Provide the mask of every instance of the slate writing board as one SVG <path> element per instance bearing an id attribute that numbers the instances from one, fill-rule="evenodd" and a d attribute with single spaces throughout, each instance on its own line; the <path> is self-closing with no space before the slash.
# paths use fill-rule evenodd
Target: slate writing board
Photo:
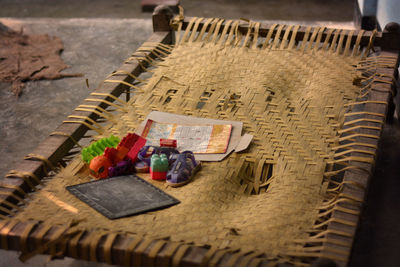
<path id="1" fill-rule="evenodd" d="M 181 202 L 163 191 L 135 175 L 128 175 L 109 178 L 65 187 L 68 191 L 93 208 L 110 219 L 114 219 L 142 213 L 167 207 L 180 203 Z"/>

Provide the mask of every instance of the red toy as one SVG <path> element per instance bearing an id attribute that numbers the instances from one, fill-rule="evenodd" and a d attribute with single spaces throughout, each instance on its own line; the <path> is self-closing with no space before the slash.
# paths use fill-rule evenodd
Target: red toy
<path id="1" fill-rule="evenodd" d="M 126 147 L 128 150 L 129 151 L 135 144 L 139 138 L 142 138 L 136 134 L 132 133 L 128 133 L 120 142 L 118 145 L 118 147 Z"/>
<path id="2" fill-rule="evenodd" d="M 119 147 L 115 148 L 106 148 L 103 155 L 109 159 L 113 166 L 117 164 L 124 159 L 129 150 L 127 148 L 123 147 Z"/>
<path id="3" fill-rule="evenodd" d="M 151 179 L 156 180 L 165 180 L 166 178 L 167 173 L 169 165 L 167 156 L 164 154 L 159 155 L 157 154 L 153 154 L 151 158 L 151 162 L 150 171 Z"/>
<path id="4" fill-rule="evenodd" d="M 91 175 L 98 179 L 103 179 L 108 177 L 108 168 L 112 166 L 112 165 L 109 159 L 103 155 L 101 155 L 93 158 L 90 163 L 89 167 Z"/>
<path id="5" fill-rule="evenodd" d="M 177 141 L 174 139 L 160 139 L 160 147 L 169 147 L 176 148 L 177 146 Z"/>
<path id="6" fill-rule="evenodd" d="M 147 140 L 138 135 L 133 133 L 128 133 L 128 135 L 124 137 L 118 145 L 117 148 L 108 148 L 105 150 L 104 155 L 110 160 L 113 165 L 116 165 L 127 157 L 134 163 L 137 159 L 137 154 L 142 147 L 143 147 Z"/>
<path id="7" fill-rule="evenodd" d="M 138 154 L 142 147 L 144 147 L 147 141 L 146 139 L 140 136 L 136 136 L 138 137 L 135 143 L 131 149 L 130 148 L 128 155 L 127 153 L 127 157 L 133 162 L 136 162 L 138 155 Z"/>
<path id="8" fill-rule="evenodd" d="M 115 166 L 121 162 L 125 160 L 129 160 L 133 163 L 135 163 L 137 159 L 137 156 L 140 150 L 146 143 L 146 139 L 133 133 L 128 133 L 120 142 L 116 148 L 110 147 L 105 148 L 103 155 L 96 157 L 91 160 L 89 168 L 92 175 L 96 178 L 104 179 L 108 177 L 108 171 L 109 167 Z"/>

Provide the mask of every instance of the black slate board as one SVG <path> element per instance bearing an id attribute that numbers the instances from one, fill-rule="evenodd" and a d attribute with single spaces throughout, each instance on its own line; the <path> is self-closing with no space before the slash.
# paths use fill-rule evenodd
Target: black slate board
<path id="1" fill-rule="evenodd" d="M 110 219 L 114 219 L 142 213 L 167 207 L 180 203 L 180 201 L 171 196 L 149 183 L 135 175 L 128 175 L 99 180 L 66 187 L 68 191 L 99 212 Z"/>

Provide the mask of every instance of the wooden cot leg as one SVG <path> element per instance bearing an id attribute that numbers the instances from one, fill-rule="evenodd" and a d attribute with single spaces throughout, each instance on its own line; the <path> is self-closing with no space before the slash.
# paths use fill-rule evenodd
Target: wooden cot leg
<path id="1" fill-rule="evenodd" d="M 160 5 L 155 8 L 155 9 L 152 16 L 153 27 L 153 31 L 156 32 L 168 32 L 173 30 L 170 26 L 170 22 L 173 17 L 173 12 L 169 6 L 165 5 Z"/>

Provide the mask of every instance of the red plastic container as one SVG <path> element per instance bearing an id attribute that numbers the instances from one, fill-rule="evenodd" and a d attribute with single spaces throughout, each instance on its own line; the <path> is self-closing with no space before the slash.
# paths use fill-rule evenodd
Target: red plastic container
<path id="1" fill-rule="evenodd" d="M 171 147 L 176 148 L 177 146 L 177 141 L 174 139 L 160 139 L 160 146 L 163 147 Z"/>

